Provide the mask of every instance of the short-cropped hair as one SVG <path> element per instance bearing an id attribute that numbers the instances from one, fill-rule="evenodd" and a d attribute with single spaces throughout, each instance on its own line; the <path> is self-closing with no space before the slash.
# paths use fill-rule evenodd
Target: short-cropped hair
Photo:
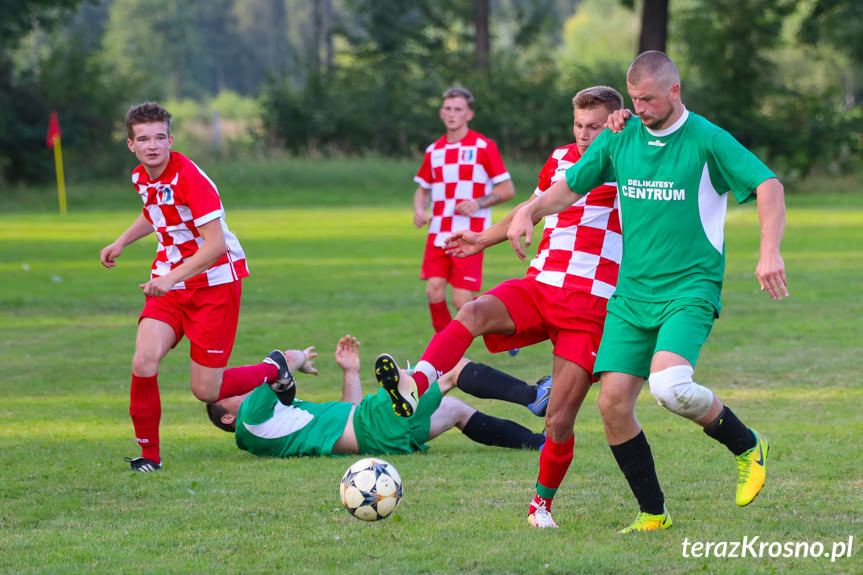
<path id="1" fill-rule="evenodd" d="M 212 423 L 219 428 L 227 432 L 231 433 L 235 432 L 235 424 L 227 424 L 221 421 L 221 417 L 227 413 L 227 409 L 216 403 L 206 403 L 206 411 Z"/>

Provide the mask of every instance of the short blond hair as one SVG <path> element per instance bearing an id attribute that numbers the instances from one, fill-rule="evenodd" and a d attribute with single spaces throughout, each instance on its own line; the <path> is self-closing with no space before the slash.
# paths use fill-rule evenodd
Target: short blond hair
<path id="1" fill-rule="evenodd" d="M 610 112 L 623 108 L 624 102 L 622 95 L 616 89 L 606 86 L 594 86 L 579 91 L 572 99 L 573 108 L 577 110 L 582 109 L 593 109 L 601 106 L 606 108 Z"/>

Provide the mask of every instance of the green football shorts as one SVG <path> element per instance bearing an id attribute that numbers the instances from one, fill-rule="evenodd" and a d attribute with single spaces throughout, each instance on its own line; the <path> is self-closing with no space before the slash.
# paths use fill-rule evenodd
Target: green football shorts
<path id="1" fill-rule="evenodd" d="M 695 366 L 702 347 L 710 333 L 716 317 L 716 309 L 706 301 L 696 298 L 685 298 L 664 302 L 650 302 L 638 301 L 614 295 L 607 306 L 608 313 L 594 371 L 597 375 L 604 371 L 625 373 L 645 377 L 649 376 L 652 357 L 658 351 L 669 351 L 682 356 Z"/>
<path id="2" fill-rule="evenodd" d="M 400 417 L 394 413 L 391 400 L 386 391 L 382 389 L 376 394 L 367 395 L 357 407 L 354 416 L 354 427 L 360 454 L 390 454 L 411 453 L 428 449 L 425 443 L 429 440 L 431 416 L 441 403 L 442 397 L 439 385 L 435 382 L 419 400 L 415 413 L 410 417 Z"/>

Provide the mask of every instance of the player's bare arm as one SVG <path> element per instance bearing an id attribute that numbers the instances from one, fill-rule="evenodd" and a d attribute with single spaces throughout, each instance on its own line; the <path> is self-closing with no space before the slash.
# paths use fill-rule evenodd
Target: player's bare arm
<path id="1" fill-rule="evenodd" d="M 340 339 L 337 345 L 335 353 L 335 357 L 337 364 L 343 369 L 343 388 L 341 401 L 351 403 L 357 405 L 362 401 L 363 396 L 359 372 L 360 366 L 359 350 L 360 344 L 356 338 L 348 334 Z"/>
<path id="2" fill-rule="evenodd" d="M 570 189 L 565 178 L 553 183 L 544 194 L 533 201 L 526 202 L 514 215 L 507 234 L 511 246 L 520 259 L 524 260 L 526 256 L 526 248 L 531 245 L 534 227 L 542 218 L 548 215 L 561 212 L 581 197 Z M 522 245 L 521 239 L 524 238 L 524 245 Z"/>
<path id="3" fill-rule="evenodd" d="M 514 215 L 523 205 L 534 200 L 537 196 L 532 194 L 529 199 L 519 204 L 502 219 L 487 229 L 480 233 L 465 230 L 452 233 L 446 241 L 445 250 L 447 254 L 457 257 L 467 257 L 479 253 L 487 248 L 503 242 L 507 239 L 507 232 Z"/>
<path id="4" fill-rule="evenodd" d="M 130 244 L 148 235 L 154 231 L 152 226 L 143 214 L 139 214 L 134 223 L 122 234 L 113 242 L 100 251 L 100 261 L 103 266 L 107 268 L 116 267 L 115 259 L 120 256 L 125 246 Z"/>
<path id="5" fill-rule="evenodd" d="M 220 257 L 226 253 L 226 245 L 219 217 L 197 228 L 200 235 L 204 241 L 200 248 L 192 255 L 166 275 L 154 278 L 139 286 L 147 296 L 161 296 L 169 292 L 175 284 L 182 282 L 206 270 L 214 264 Z"/>
<path id="6" fill-rule="evenodd" d="M 456 213 L 466 216 L 471 216 L 478 210 L 482 208 L 486 208 L 503 203 L 514 197 L 515 192 L 512 180 L 508 179 L 496 185 L 489 194 L 480 197 L 473 200 L 459 203 L 455 208 Z"/>
<path id="7" fill-rule="evenodd" d="M 756 189 L 759 220 L 761 228 L 761 235 L 760 256 L 755 273 L 762 291 L 767 291 L 772 299 L 779 300 L 789 296 L 784 261 L 780 253 L 780 244 L 784 234 L 786 214 L 784 199 L 784 188 L 779 180 L 775 178 L 771 178 L 761 183 Z"/>
<path id="8" fill-rule="evenodd" d="M 414 206 L 414 226 L 417 228 L 421 228 L 427 224 L 429 220 L 428 209 L 430 194 L 431 191 L 422 187 L 418 187 L 415 193 L 413 204 Z"/>

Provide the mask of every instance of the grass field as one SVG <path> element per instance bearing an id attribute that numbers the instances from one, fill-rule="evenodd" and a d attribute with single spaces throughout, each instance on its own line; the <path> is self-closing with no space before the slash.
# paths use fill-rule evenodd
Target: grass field
<path id="1" fill-rule="evenodd" d="M 133 220 L 140 205 L 124 179 L 117 182 L 70 185 L 70 215 L 52 214 L 50 189 L 16 191 L 0 219 L 0 567 L 1 573 L 741 573 L 863 573 L 863 495 L 861 346 L 863 243 L 863 198 L 853 181 L 836 181 L 789 195 L 788 227 L 783 247 L 792 298 L 776 303 L 759 292 L 753 273 L 758 253 L 758 226 L 754 207 L 730 209 L 727 228 L 728 265 L 722 312 L 695 375 L 771 440 L 767 485 L 757 500 L 744 510 L 733 505 L 735 470 L 733 456 L 686 421 L 661 409 L 645 390 L 637 412 L 650 440 L 674 526 L 665 532 L 623 537 L 614 532 L 635 516 L 636 506 L 606 444 L 592 390 L 576 425 L 575 460 L 554 504 L 560 530 L 530 530 L 524 518 L 537 472 L 537 453 L 479 447 L 454 430 L 435 440 L 425 454 L 388 457 L 404 478 L 405 498 L 394 518 L 370 524 L 352 519 L 338 503 L 338 480 L 353 458 L 274 460 L 256 458 L 236 449 L 231 437 L 213 427 L 188 388 L 188 342 L 182 342 L 161 367 L 163 473 L 133 475 L 121 458 L 138 454 L 128 414 L 129 371 L 141 298 L 139 289 L 155 250 L 151 239 L 127 248 L 115 270 L 101 269 L 97 253 Z M 299 376 L 299 396 L 315 400 L 337 399 L 341 383 L 331 354 L 338 337 L 350 331 L 361 339 L 366 391 L 373 391 L 372 361 L 380 351 L 415 362 L 431 334 L 422 283 L 417 278 L 423 236 L 410 225 L 411 164 L 385 161 L 293 162 L 278 164 L 223 164 L 208 170 L 221 187 L 230 225 L 242 241 L 251 265 L 232 365 L 257 362 L 274 347 L 317 345 L 321 376 Z M 775 545 L 756 558 L 682 556 L 685 542 L 742 542 L 755 537 L 769 544 L 804 543 L 829 554 L 836 544 L 852 542 L 850 557 L 770 557 Z M 510 355 L 490 356 L 478 342 L 468 355 L 533 382 L 550 369 L 550 346 L 545 344 Z M 504 245 L 488 252 L 485 287 L 524 273 L 524 266 Z M 464 398 L 481 409 L 540 430 L 543 422 L 516 405 Z M 516 171 L 517 195 L 524 198 L 532 188 L 531 166 Z"/>

